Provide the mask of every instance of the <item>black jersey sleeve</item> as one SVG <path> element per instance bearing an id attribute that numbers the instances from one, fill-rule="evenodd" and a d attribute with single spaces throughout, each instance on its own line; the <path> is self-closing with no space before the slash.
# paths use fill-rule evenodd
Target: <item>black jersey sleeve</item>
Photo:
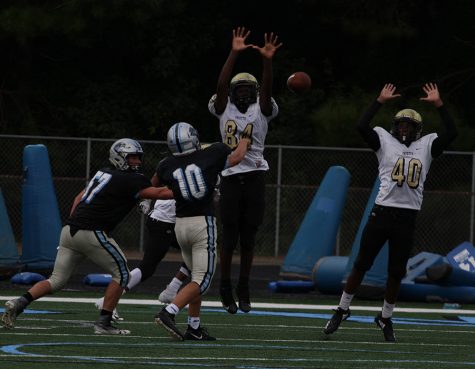
<path id="1" fill-rule="evenodd" d="M 220 157 L 221 159 L 219 166 L 224 169 L 226 165 L 227 158 L 232 151 L 230 147 L 225 144 L 221 142 L 217 143 L 215 143 L 211 145 L 208 149 L 210 149 L 214 151 L 216 151 L 216 155 Z"/>
<path id="2" fill-rule="evenodd" d="M 129 192 L 134 195 L 133 196 L 137 198 L 139 197 L 138 195 L 140 191 L 144 189 L 152 186 L 151 182 L 148 178 L 141 174 L 135 173 L 133 173 L 133 175 L 128 182 Z"/>
<path id="3" fill-rule="evenodd" d="M 437 109 L 439 112 L 445 131 L 439 134 L 437 138 L 433 142 L 431 148 L 431 154 L 433 158 L 439 157 L 442 153 L 457 136 L 457 130 L 452 118 L 448 112 L 444 105 L 443 105 Z"/>
<path id="4" fill-rule="evenodd" d="M 358 122 L 357 126 L 357 130 L 368 145 L 372 150 L 376 151 L 381 147 L 379 137 L 372 127 L 370 127 L 370 123 L 373 118 L 382 105 L 382 104 L 375 100 L 371 106 L 367 110 L 363 115 Z"/>

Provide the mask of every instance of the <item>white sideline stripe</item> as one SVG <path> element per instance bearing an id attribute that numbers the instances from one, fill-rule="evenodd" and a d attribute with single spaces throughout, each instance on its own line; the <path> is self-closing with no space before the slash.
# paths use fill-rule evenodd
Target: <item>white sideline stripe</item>
<path id="1" fill-rule="evenodd" d="M 253 302 L 252 304 L 253 308 L 281 309 L 290 310 L 328 310 L 335 309 L 336 305 L 295 304 L 281 303 L 263 303 Z M 396 307 L 394 312 L 417 313 L 434 313 L 475 315 L 475 310 L 471 309 L 452 309 L 430 308 L 400 308 Z M 43 297 L 36 301 L 53 302 L 82 303 L 95 303 L 98 298 L 79 298 L 57 297 Z M 133 299 L 121 298 L 119 304 L 120 305 L 164 305 L 156 299 Z M 351 311 L 381 311 L 381 307 L 361 306 L 351 306 Z M 202 307 L 223 307 L 220 301 L 202 301 Z M 0 301 L 8 301 L 19 296 L 0 296 Z"/>

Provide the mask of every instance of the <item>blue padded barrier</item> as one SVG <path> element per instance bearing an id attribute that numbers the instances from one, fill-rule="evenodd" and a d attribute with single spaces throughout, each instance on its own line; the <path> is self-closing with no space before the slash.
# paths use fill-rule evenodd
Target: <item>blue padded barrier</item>
<path id="1" fill-rule="evenodd" d="M 465 286 L 450 286 L 450 287 L 433 284 L 402 283 L 398 299 L 402 301 L 429 301 L 448 302 L 467 303 L 471 304 L 475 303 L 475 287 Z"/>
<path id="2" fill-rule="evenodd" d="M 29 272 L 21 272 L 23 273 L 18 273 L 13 276 L 10 281 L 15 284 L 30 285 L 46 279 L 43 275 L 37 273 Z"/>
<path id="3" fill-rule="evenodd" d="M 388 250 L 388 246 L 386 242 L 376 258 L 372 267 L 366 274 L 358 290 L 357 295 L 364 298 L 370 298 L 379 297 L 384 293 L 387 276 Z M 380 183 L 379 178 L 377 178 L 373 186 L 372 190 L 362 217 L 362 219 L 354 241 L 349 259 L 345 271 L 343 282 L 345 282 L 352 269 L 359 251 L 361 238 L 363 230 L 367 222 L 375 201 L 379 189 Z"/>
<path id="4" fill-rule="evenodd" d="M 425 271 L 428 279 L 432 282 L 440 285 L 453 286 L 468 286 L 475 287 L 475 273 L 466 271 L 459 268 L 455 268 L 449 264 L 445 263 L 429 267 Z"/>
<path id="5" fill-rule="evenodd" d="M 281 280 L 279 281 L 275 281 L 269 282 L 268 288 L 273 292 L 282 293 L 306 293 L 314 290 L 315 288 L 313 282 L 309 281 L 285 281 Z"/>
<path id="6" fill-rule="evenodd" d="M 407 266 L 407 270 L 405 278 L 403 278 L 402 283 L 414 283 L 418 277 L 426 276 L 426 269 L 435 265 L 443 264 L 446 260 L 446 258 L 438 254 L 431 253 L 427 252 L 421 252 L 408 260 Z"/>
<path id="7" fill-rule="evenodd" d="M 47 150 L 44 145 L 26 145 L 23 154 L 24 177 L 22 188 L 23 199 L 22 204 L 23 240 L 21 261 L 26 264 L 26 269 L 31 270 L 52 269 L 54 265 L 61 229 L 61 221 L 54 188 L 53 185 L 50 165 Z"/>
<path id="8" fill-rule="evenodd" d="M 94 286 L 106 286 L 111 282 L 112 278 L 113 277 L 109 274 L 89 274 L 83 279 L 83 283 L 87 285 Z"/>
<path id="9" fill-rule="evenodd" d="M 286 279 L 291 279 L 312 280 L 312 271 L 315 264 L 321 257 L 333 255 L 337 233 L 347 193 L 350 178 L 350 174 L 346 168 L 339 166 L 334 166 L 329 168 L 323 180 L 308 209 L 297 233 L 284 260 L 281 270 L 280 276 Z"/>
<path id="10" fill-rule="evenodd" d="M 451 251 L 447 255 L 447 262 L 455 268 L 459 268 L 465 271 L 470 272 L 475 272 L 475 247 L 469 242 L 464 242 L 456 247 Z"/>
<path id="11" fill-rule="evenodd" d="M 319 259 L 315 265 L 313 271 L 313 281 L 316 287 L 321 293 L 328 294 L 340 294 L 343 289 L 342 281 L 346 266 L 349 258 L 345 256 L 327 256 Z"/>

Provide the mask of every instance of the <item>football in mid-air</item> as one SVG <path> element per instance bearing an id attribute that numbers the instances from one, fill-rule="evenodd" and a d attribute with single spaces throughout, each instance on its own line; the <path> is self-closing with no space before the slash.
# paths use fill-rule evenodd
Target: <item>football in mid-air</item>
<path id="1" fill-rule="evenodd" d="M 307 73 L 303 72 L 296 72 L 289 76 L 287 80 L 287 85 L 290 90 L 295 93 L 302 93 L 307 91 L 311 88 L 312 82 L 310 77 Z"/>

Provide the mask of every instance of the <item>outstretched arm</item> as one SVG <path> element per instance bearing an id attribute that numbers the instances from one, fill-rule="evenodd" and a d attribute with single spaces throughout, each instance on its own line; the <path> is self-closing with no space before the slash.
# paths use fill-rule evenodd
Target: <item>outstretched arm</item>
<path id="1" fill-rule="evenodd" d="M 265 33 L 264 38 L 264 45 L 262 48 L 257 46 L 251 46 L 255 49 L 259 51 L 263 58 L 263 71 L 262 84 L 260 88 L 260 96 L 259 98 L 261 111 L 262 111 L 264 115 L 269 116 L 272 114 L 272 103 L 271 103 L 273 79 L 272 63 L 272 59 L 277 49 L 281 47 L 283 43 L 278 43 L 278 36 L 273 33 Z"/>
<path id="2" fill-rule="evenodd" d="M 439 157 L 442 153 L 457 136 L 457 131 L 454 122 L 444 105 L 439 93 L 437 85 L 432 83 L 426 83 L 422 88 L 426 95 L 425 97 L 420 98 L 420 100 L 428 102 L 432 104 L 436 107 L 439 112 L 445 131 L 438 135 L 438 136 L 433 142 L 431 148 L 431 154 L 433 158 Z"/>
<path id="3" fill-rule="evenodd" d="M 252 46 L 253 45 L 244 43 L 251 32 L 243 27 L 239 27 L 233 30 L 233 34 L 232 47 L 229 55 L 224 65 L 223 66 L 218 79 L 216 94 L 216 98 L 214 102 L 214 106 L 217 114 L 222 114 L 226 107 L 229 91 L 229 83 L 232 77 L 232 73 L 234 65 L 239 54 L 244 50 Z"/>
<path id="4" fill-rule="evenodd" d="M 240 163 L 244 158 L 247 151 L 250 146 L 251 142 L 249 138 L 241 138 L 241 139 L 238 145 L 234 151 L 228 156 L 226 164 L 226 167 L 231 167 L 236 165 Z"/>
<path id="5" fill-rule="evenodd" d="M 380 142 L 379 137 L 375 131 L 370 127 L 370 123 L 376 113 L 385 102 L 401 96 L 395 93 L 396 87 L 389 83 L 385 84 L 378 97 L 374 103 L 370 107 L 359 120 L 357 125 L 357 129 L 360 134 L 363 138 L 368 144 L 370 148 L 376 151 L 380 148 Z"/>

